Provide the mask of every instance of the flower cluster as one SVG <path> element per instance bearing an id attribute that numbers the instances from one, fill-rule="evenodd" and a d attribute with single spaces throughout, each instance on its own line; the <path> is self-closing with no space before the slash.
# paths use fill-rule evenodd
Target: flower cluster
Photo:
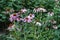
<path id="1" fill-rule="evenodd" d="M 29 14 L 28 16 L 24 18 L 24 22 L 29 22 L 27 23 L 32 22 L 32 19 L 36 16 L 33 14 Z"/>
<path id="2" fill-rule="evenodd" d="M 34 7 L 33 12 L 37 13 L 35 12 L 46 12 L 48 11 L 44 8 L 41 8 L 37 7 L 39 8 L 35 8 Z M 11 13 L 16 11 L 13 9 L 6 9 L 6 11 L 1 12 L 5 14 Z M 19 13 L 26 13 L 28 10 L 26 8 L 22 8 L 24 9 L 19 10 Z"/>
<path id="3" fill-rule="evenodd" d="M 31 21 L 35 18 L 35 14 L 30 13 L 28 16 L 23 17 L 19 17 L 22 15 L 23 16 L 24 13 L 25 15 L 28 10 L 25 8 L 23 10 L 22 8 L 19 12 L 11 14 L 9 19 L 11 22 L 16 21 L 20 22 L 19 21 L 30 23 L 31 22 L 33 22 Z M 40 12 L 44 12 L 42 13 L 46 12 L 48 13 L 47 14 L 48 17 L 52 17 L 54 14 L 54 12 L 48 12 L 47 11 L 45 8 L 34 8 L 33 10 L 35 13 L 38 12 L 36 13 Z M 42 23 L 38 22 L 36 22 L 36 20 L 34 20 L 35 22 L 34 23 L 38 26 L 42 26 L 43 24 L 42 25 L 43 21 Z M 53 20 L 49 20 L 50 23 L 51 21 L 51 24 L 55 24 L 57 22 Z M 54 25 L 52 27 L 55 29 Z M 38 15 L 37 14 L 37 16 L 38 16 Z"/>
<path id="4" fill-rule="evenodd" d="M 14 21 L 18 21 L 29 22 L 27 23 L 32 22 L 32 19 L 36 16 L 34 14 L 30 14 L 24 18 L 20 18 L 18 14 L 19 13 L 13 13 L 15 14 L 11 14 L 9 19 L 12 23 Z"/>

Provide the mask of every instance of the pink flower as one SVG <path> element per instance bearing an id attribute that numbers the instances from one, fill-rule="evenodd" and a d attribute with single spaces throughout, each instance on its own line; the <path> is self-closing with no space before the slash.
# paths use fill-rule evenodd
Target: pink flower
<path id="1" fill-rule="evenodd" d="M 17 19 L 18 15 L 16 14 L 11 14 L 9 19 L 11 22 Z"/>
<path id="2" fill-rule="evenodd" d="M 15 21 L 11 18 L 8 19 L 12 22 Z"/>
<path id="3" fill-rule="evenodd" d="M 25 19 L 24 17 L 24 22 L 28 22 L 29 23 L 33 21 L 29 18 L 27 16 Z"/>
<path id="4" fill-rule="evenodd" d="M 30 14 L 26 17 L 25 17 L 23 21 L 26 22 L 30 23 L 31 21 L 32 23 L 32 19 L 36 16 L 34 14 Z"/>
<path id="5" fill-rule="evenodd" d="M 22 14 L 23 13 L 27 12 L 27 9 L 23 8 L 25 9 L 21 9 Z"/>
<path id="6" fill-rule="evenodd" d="M 15 19 L 18 21 L 20 21 L 20 18 Z"/>
<path id="7" fill-rule="evenodd" d="M 34 14 L 29 14 L 28 18 L 32 19 L 36 16 Z"/>
<path id="8" fill-rule="evenodd" d="M 19 21 L 23 21 L 23 19 L 18 17 L 16 20 Z"/>

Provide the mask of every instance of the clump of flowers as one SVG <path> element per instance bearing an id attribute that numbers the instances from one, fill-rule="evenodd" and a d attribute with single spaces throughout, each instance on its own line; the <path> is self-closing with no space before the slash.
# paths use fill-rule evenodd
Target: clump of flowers
<path id="1" fill-rule="evenodd" d="M 16 21 L 14 20 L 18 21 L 29 22 L 27 23 L 32 22 L 32 19 L 36 16 L 34 14 L 30 14 L 24 18 L 20 18 L 18 14 L 19 13 L 13 13 L 15 14 L 11 14 L 9 19 L 10 19 L 11 22 Z"/>
<path id="2" fill-rule="evenodd" d="M 59 9 L 60 7 L 59 7 L 59 0 L 34 0 L 32 1 L 32 0 L 9 0 L 7 1 L 7 0 L 1 0 L 1 2 L 0 2 L 1 4 L 0 4 L 0 11 L 1 13 L 0 13 L 0 18 L 2 18 L 0 19 L 0 22 L 2 21 L 3 23 L 2 24 L 4 24 L 8 26 L 6 29 L 10 31 L 9 34 L 7 36 L 10 36 L 10 37 L 6 37 L 6 36 L 4 37 L 4 35 L 3 35 L 3 38 L 0 38 L 0 40 L 5 40 L 5 37 L 7 38 L 6 40 L 35 40 L 36 39 L 36 40 L 55 40 L 56 39 L 56 40 L 59 40 L 60 39 L 60 33 L 59 33 L 59 30 L 60 30 L 60 24 L 59 23 L 60 23 L 60 19 L 59 18 L 60 18 L 60 10 Z M 3 25 L 1 26 L 1 22 L 0 25 L 1 27 L 0 28 L 2 27 L 3 29 L 5 26 Z M 11 25 L 10 23 L 12 23 Z M 2 27 L 2 26 L 4 26 L 4 27 Z M 56 33 L 56 35 L 54 33 Z M 11 22 L 9 23 L 9 22 Z M 56 30 L 56 29 L 58 29 Z M 48 34 L 46 35 L 46 34 Z M 11 35 L 13 35 L 11 36 Z M 58 36 L 56 37 L 56 36 Z M 9 19 L 9 20 L 8 20 Z M 7 23 L 6 23 L 7 22 Z M 9 25 L 9 26 L 8 25 Z M 55 38 L 54 38 L 55 37 Z M 4 39 L 3 39 L 4 38 Z"/>
<path id="3" fill-rule="evenodd" d="M 32 19 L 36 16 L 33 14 L 29 14 L 28 16 L 24 18 L 24 22 L 29 22 L 27 23 L 32 22 Z"/>

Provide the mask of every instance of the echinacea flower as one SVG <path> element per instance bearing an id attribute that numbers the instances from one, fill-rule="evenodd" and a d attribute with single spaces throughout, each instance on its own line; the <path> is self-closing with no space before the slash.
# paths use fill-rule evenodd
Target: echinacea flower
<path id="1" fill-rule="evenodd" d="M 54 24 L 58 23 L 54 20 L 51 20 L 49 21 L 53 24 Z"/>
<path id="2" fill-rule="evenodd" d="M 18 21 L 20 21 L 20 18 L 15 19 Z"/>
<path id="3" fill-rule="evenodd" d="M 11 12 L 14 12 L 16 10 L 8 8 L 7 7 L 6 12 L 7 14 Z"/>
<path id="4" fill-rule="evenodd" d="M 37 27 L 38 26 L 39 26 L 43 25 L 39 22 L 36 22 Z"/>
<path id="5" fill-rule="evenodd" d="M 26 22 L 30 23 L 31 21 L 32 23 L 32 19 L 36 16 L 34 14 L 30 14 L 26 17 L 25 17 L 23 21 Z"/>
<path id="6" fill-rule="evenodd" d="M 15 20 L 16 20 L 19 15 L 18 16 L 15 12 L 14 14 L 11 14 L 9 19 L 11 22 Z"/>
<path id="7" fill-rule="evenodd" d="M 9 18 L 9 19 L 12 23 L 14 21 L 13 18 Z"/>
<path id="8" fill-rule="evenodd" d="M 28 18 L 32 19 L 36 16 L 34 14 L 29 14 Z"/>
<path id="9" fill-rule="evenodd" d="M 6 9 L 6 11 L 2 11 L 2 13 L 7 14 L 9 14 L 11 11 L 11 13 L 15 11 L 12 9 Z"/>
<path id="10" fill-rule="evenodd" d="M 27 9 L 23 8 L 25 9 L 21 9 L 22 14 L 23 13 L 27 12 Z"/>
<path id="11" fill-rule="evenodd" d="M 39 8 L 34 8 L 33 12 L 34 10 L 34 12 L 38 12 L 41 11 L 37 9 Z"/>
<path id="12" fill-rule="evenodd" d="M 34 8 L 34 10 L 32 11 L 37 12 L 47 12 L 47 10 L 43 8 Z"/>
<path id="13" fill-rule="evenodd" d="M 39 10 L 43 12 L 47 12 L 47 10 L 43 8 L 38 8 Z"/>
<path id="14" fill-rule="evenodd" d="M 10 24 L 7 30 L 11 31 L 15 29 L 15 25 L 14 24 Z"/>
<path id="15" fill-rule="evenodd" d="M 29 18 L 27 17 L 26 18 L 25 17 L 23 21 L 25 22 L 28 22 L 29 23 L 33 21 Z"/>
<path id="16" fill-rule="evenodd" d="M 23 21 L 23 19 L 18 17 L 16 20 L 19 22 L 19 21 Z"/>
<path id="17" fill-rule="evenodd" d="M 51 26 L 55 29 L 57 29 L 59 28 L 55 25 Z"/>
<path id="18" fill-rule="evenodd" d="M 52 12 L 48 12 L 48 16 L 53 16 L 55 14 Z"/>

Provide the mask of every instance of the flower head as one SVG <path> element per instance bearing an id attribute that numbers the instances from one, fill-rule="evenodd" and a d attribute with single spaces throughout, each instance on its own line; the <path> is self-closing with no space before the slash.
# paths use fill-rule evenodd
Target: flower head
<path id="1" fill-rule="evenodd" d="M 18 17 L 16 20 L 19 22 L 19 21 L 23 21 L 23 19 Z"/>
<path id="2" fill-rule="evenodd" d="M 11 31 L 15 29 L 15 25 L 14 24 L 10 24 L 7 30 Z"/>
<path id="3" fill-rule="evenodd" d="M 11 22 L 17 19 L 18 15 L 15 13 L 13 14 L 11 14 L 9 19 Z"/>
<path id="4" fill-rule="evenodd" d="M 29 14 L 28 18 L 32 19 L 36 16 L 34 14 Z"/>
<path id="5" fill-rule="evenodd" d="M 23 21 L 26 22 L 30 23 L 31 21 L 32 23 L 32 19 L 36 16 L 34 14 L 30 14 L 26 17 L 25 17 Z"/>
<path id="6" fill-rule="evenodd" d="M 36 25 L 41 26 L 42 24 L 40 22 L 36 22 Z"/>
<path id="7" fill-rule="evenodd" d="M 22 14 L 23 13 L 27 12 L 27 9 L 23 8 L 25 9 L 21 9 Z"/>
<path id="8" fill-rule="evenodd" d="M 29 18 L 27 16 L 25 19 L 24 17 L 24 22 L 28 22 L 29 23 L 33 21 Z"/>
<path id="9" fill-rule="evenodd" d="M 55 25 L 53 25 L 54 30 L 55 29 L 57 29 L 59 28 Z"/>
<path id="10" fill-rule="evenodd" d="M 37 12 L 47 12 L 47 10 L 43 8 L 34 8 L 34 10 L 32 11 Z"/>
<path id="11" fill-rule="evenodd" d="M 50 20 L 50 21 L 52 24 L 56 24 L 57 22 L 53 19 L 54 20 Z"/>
<path id="12" fill-rule="evenodd" d="M 55 14 L 52 12 L 48 12 L 48 16 L 53 16 Z"/>

